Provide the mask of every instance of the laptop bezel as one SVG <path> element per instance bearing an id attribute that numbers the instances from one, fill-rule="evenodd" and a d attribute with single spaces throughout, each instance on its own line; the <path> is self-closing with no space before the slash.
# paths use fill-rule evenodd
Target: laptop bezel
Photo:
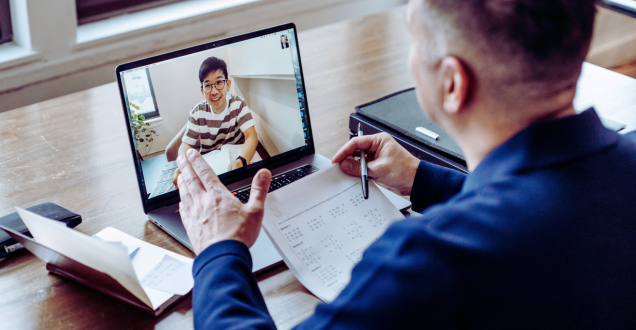
<path id="1" fill-rule="evenodd" d="M 136 156 L 137 151 L 127 98 L 120 73 L 126 71 L 196 53 L 226 46 L 239 42 L 282 31 L 293 29 L 301 81 L 304 98 L 304 105 L 306 118 L 307 138 L 307 145 L 272 157 L 248 166 L 219 176 L 223 184 L 227 185 L 253 176 L 256 172 L 262 168 L 272 169 L 290 163 L 303 157 L 315 154 L 315 148 L 309 112 L 308 100 L 300 55 L 297 29 L 294 23 L 288 23 L 277 26 L 218 40 L 195 46 L 119 65 L 116 69 L 117 82 L 129 139 L 131 155 L 134 163 L 139 190 L 145 214 L 153 210 L 179 202 L 180 198 L 177 190 L 149 199 L 141 164 L 142 160 Z"/>

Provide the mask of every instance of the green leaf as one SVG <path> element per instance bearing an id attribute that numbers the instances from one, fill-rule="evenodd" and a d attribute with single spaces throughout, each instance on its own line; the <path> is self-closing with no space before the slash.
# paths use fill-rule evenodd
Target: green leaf
<path id="1" fill-rule="evenodd" d="M 139 117 L 141 120 L 145 120 L 145 116 L 141 115 L 139 115 Z"/>

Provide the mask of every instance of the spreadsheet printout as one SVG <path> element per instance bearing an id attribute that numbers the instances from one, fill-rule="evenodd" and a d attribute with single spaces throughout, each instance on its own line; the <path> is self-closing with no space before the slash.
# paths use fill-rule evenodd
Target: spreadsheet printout
<path id="1" fill-rule="evenodd" d="M 328 302 L 333 301 L 349 282 L 353 267 L 361 260 L 363 252 L 384 233 L 391 223 L 404 217 L 372 181 L 369 185 L 369 199 L 364 199 L 359 178 L 349 176 L 343 173 L 337 163 L 314 174 L 271 193 L 266 199 L 263 226 L 289 268 L 304 286 L 322 300 Z"/>

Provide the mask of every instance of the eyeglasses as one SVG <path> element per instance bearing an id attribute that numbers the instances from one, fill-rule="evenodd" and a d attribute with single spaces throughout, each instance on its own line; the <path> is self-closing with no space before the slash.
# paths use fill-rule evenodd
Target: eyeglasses
<path id="1" fill-rule="evenodd" d="M 203 85 L 203 89 L 206 94 L 211 92 L 212 90 L 213 85 L 215 89 L 219 91 L 223 89 L 225 87 L 227 80 L 228 79 L 222 79 L 224 80 L 219 80 L 217 81 L 213 84 L 207 84 Z"/>

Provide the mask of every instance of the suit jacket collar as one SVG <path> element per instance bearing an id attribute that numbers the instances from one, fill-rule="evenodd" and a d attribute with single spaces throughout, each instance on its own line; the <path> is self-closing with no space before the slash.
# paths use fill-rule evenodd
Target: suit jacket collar
<path id="1" fill-rule="evenodd" d="M 490 182 L 497 181 L 512 174 L 550 166 L 575 160 L 600 151 L 618 143 L 619 135 L 603 126 L 594 109 L 590 108 L 580 114 L 542 123 L 532 125 L 518 133 L 488 154 L 472 173 L 468 175 L 462 188 L 463 192 L 470 191 Z"/>

